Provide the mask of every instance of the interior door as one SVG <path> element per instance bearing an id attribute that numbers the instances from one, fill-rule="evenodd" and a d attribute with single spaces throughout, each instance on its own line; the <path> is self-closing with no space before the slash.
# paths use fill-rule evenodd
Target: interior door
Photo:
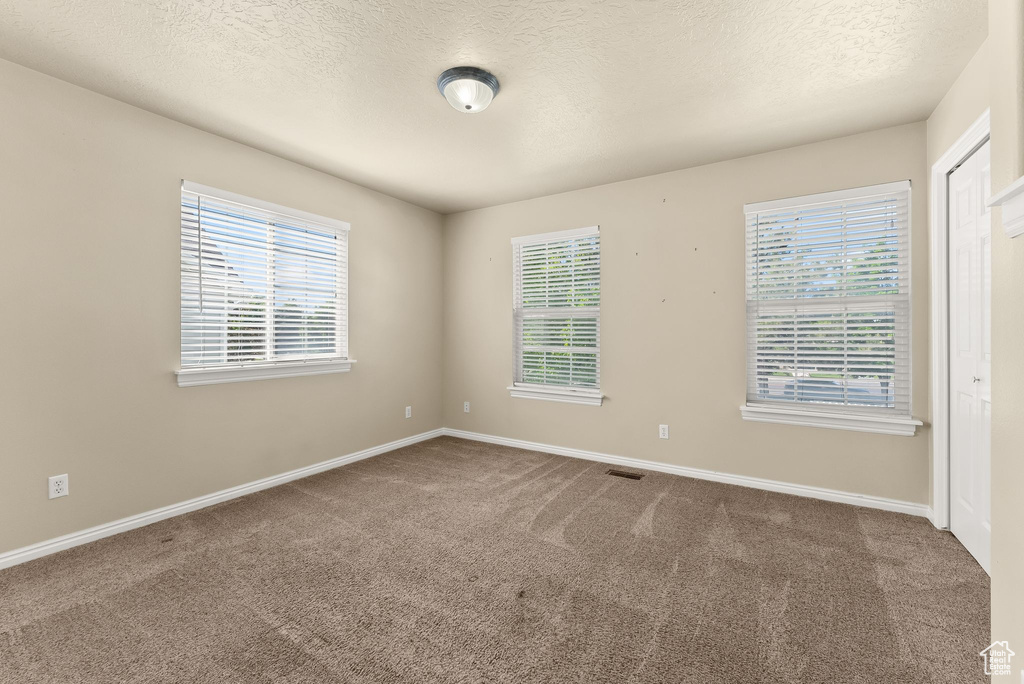
<path id="1" fill-rule="evenodd" d="M 990 194 L 990 145 L 986 142 L 949 175 L 950 389 L 950 495 L 951 530 L 988 573 L 990 567 L 991 338 L 991 218 L 986 203 Z"/>

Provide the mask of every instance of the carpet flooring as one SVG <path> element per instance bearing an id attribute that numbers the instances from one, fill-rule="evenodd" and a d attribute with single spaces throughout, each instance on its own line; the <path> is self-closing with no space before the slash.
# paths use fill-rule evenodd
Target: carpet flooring
<path id="1" fill-rule="evenodd" d="M 34 561 L 0 572 L 0 683 L 151 682 L 552 683 L 985 682 L 978 652 L 989 643 L 989 579 L 954 538 L 919 518 L 650 472 L 638 481 L 609 476 L 599 463 L 443 437 Z"/>

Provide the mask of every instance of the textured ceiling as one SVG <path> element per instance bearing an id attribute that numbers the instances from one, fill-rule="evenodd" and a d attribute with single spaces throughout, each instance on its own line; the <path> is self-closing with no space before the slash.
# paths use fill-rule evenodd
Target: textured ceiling
<path id="1" fill-rule="evenodd" d="M 593 0 L 477 0 L 470 2 L 423 0 L 0 0 L 0 56 L 118 99 L 442 212 L 474 208 L 650 174 L 926 118 L 983 40 L 986 32 L 986 0 Z M 469 116 L 452 110 L 434 86 L 443 69 L 464 64 L 484 67 L 499 76 L 502 91 L 487 111 Z"/>

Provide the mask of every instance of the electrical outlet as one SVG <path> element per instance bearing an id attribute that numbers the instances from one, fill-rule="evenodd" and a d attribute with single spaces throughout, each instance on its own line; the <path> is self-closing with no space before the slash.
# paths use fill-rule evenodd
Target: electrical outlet
<path id="1" fill-rule="evenodd" d="M 69 477 L 66 473 L 62 475 L 54 476 L 48 478 L 48 483 L 49 499 L 57 498 L 69 495 Z"/>
<path id="2" fill-rule="evenodd" d="M 464 401 L 464 412 L 469 414 L 470 410 L 470 402 L 466 401 L 465 403 Z"/>
<path id="3" fill-rule="evenodd" d="M 408 418 L 407 419 L 412 417 L 412 407 L 408 405 L 405 409 L 405 418 Z"/>
<path id="4" fill-rule="evenodd" d="M 669 439 L 669 426 L 663 424 L 659 426 L 659 439 Z"/>

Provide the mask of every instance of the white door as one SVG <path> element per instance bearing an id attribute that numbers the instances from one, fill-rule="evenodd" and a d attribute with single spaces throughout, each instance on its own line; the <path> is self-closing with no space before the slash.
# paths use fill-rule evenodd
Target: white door
<path id="1" fill-rule="evenodd" d="M 990 194 L 990 146 L 987 142 L 949 175 L 950 361 L 950 490 L 951 530 L 988 573 L 990 566 L 991 315 L 991 218 L 986 203 Z"/>

